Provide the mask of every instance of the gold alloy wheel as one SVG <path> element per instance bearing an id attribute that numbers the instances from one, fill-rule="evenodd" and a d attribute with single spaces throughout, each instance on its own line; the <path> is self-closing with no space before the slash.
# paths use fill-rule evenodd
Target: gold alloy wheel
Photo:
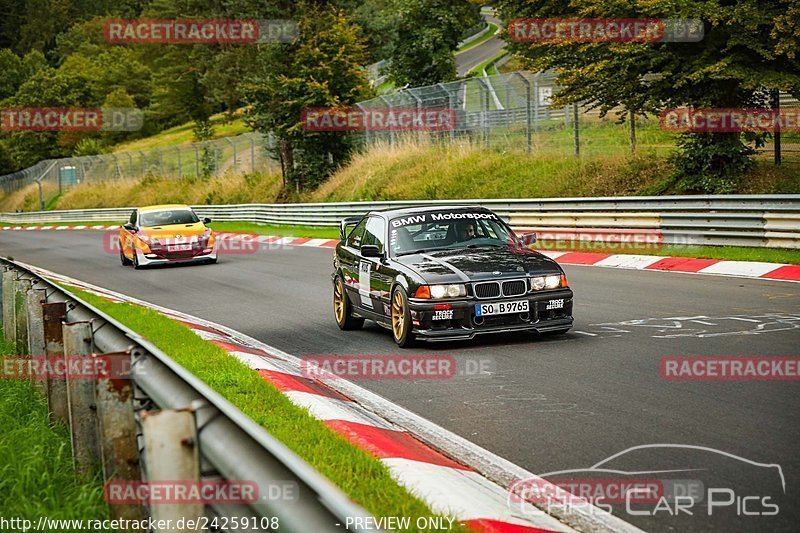
<path id="1" fill-rule="evenodd" d="M 403 300 L 401 292 L 399 290 L 394 293 L 392 301 L 392 326 L 395 339 L 401 339 L 403 334 L 405 317 L 404 311 Z"/>
<path id="2" fill-rule="evenodd" d="M 341 281 L 337 280 L 334 287 L 334 306 L 335 316 L 338 323 L 341 324 L 344 322 L 345 305 L 344 298 Z"/>

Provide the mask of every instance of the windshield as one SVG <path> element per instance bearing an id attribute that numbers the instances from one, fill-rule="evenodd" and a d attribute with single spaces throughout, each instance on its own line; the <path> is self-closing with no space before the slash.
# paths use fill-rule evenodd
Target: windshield
<path id="1" fill-rule="evenodd" d="M 390 227 L 390 244 L 393 255 L 400 255 L 444 249 L 489 247 L 506 247 L 517 241 L 516 237 L 494 213 L 483 211 L 442 211 L 413 214 L 391 220 Z"/>
<path id="2" fill-rule="evenodd" d="M 191 224 L 199 222 L 199 219 L 193 211 L 186 209 L 181 209 L 177 210 L 167 210 L 141 213 L 141 226 L 146 227 L 163 226 L 167 225 L 186 224 Z"/>

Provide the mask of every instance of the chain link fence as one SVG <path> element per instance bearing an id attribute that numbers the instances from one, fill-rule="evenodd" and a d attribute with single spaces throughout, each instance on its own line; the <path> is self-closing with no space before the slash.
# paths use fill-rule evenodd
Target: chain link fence
<path id="1" fill-rule="evenodd" d="M 0 178 L 0 186 L 3 192 L 8 194 L 36 183 L 39 189 L 41 203 L 70 187 L 82 184 L 120 180 L 139 179 L 149 176 L 171 178 L 220 176 L 229 173 L 237 174 L 264 171 L 270 172 L 279 170 L 277 163 L 266 154 L 265 149 L 272 140 L 255 132 L 238 136 L 223 138 L 205 142 L 185 144 L 143 150 L 118 152 L 108 154 L 44 160 L 29 168 Z"/>
<path id="2" fill-rule="evenodd" d="M 500 150 L 526 150 L 530 153 L 558 157 L 627 154 L 633 153 L 665 155 L 674 150 L 677 135 L 662 128 L 657 117 L 631 116 L 613 110 L 604 118 L 598 112 L 579 105 L 555 107 L 551 99 L 559 90 L 554 72 L 520 72 L 469 78 L 453 82 L 405 89 L 355 104 L 364 112 L 374 109 L 452 109 L 453 127 L 438 131 L 367 130 L 360 133 L 366 147 L 378 142 L 394 146 L 404 142 L 431 141 L 455 144 L 471 143 Z M 263 149 L 274 142 L 268 137 L 251 133 L 205 142 L 90 156 L 45 160 L 29 168 L 0 178 L 0 186 L 5 195 L 38 183 L 40 203 L 74 185 L 103 181 L 140 178 L 151 176 L 171 178 L 216 176 L 260 171 L 279 172 L 279 166 Z M 782 164 L 800 166 L 800 132 L 784 132 L 781 139 Z M 773 138 L 765 145 L 757 148 L 761 159 L 771 160 L 775 153 L 775 142 Z M 781 95 L 781 108 L 799 108 L 800 103 L 787 95 Z"/>
<path id="3" fill-rule="evenodd" d="M 601 119 L 599 111 L 579 105 L 557 107 L 552 104 L 552 98 L 560 89 L 553 71 L 538 73 L 521 71 L 504 74 L 469 78 L 453 82 L 406 89 L 361 102 L 356 106 L 366 113 L 378 109 L 451 109 L 455 118 L 454 127 L 448 131 L 364 131 L 365 145 L 381 142 L 393 145 L 403 140 L 430 139 L 454 143 L 470 142 L 501 149 L 523 149 L 533 153 L 555 155 L 587 155 L 640 152 L 668 153 L 674 148 L 677 135 L 662 128 L 658 117 L 632 116 L 620 110 L 613 110 Z M 787 133 L 782 134 L 782 152 L 786 161 L 800 163 L 800 133 Z M 800 102 L 786 95 L 781 95 L 781 107 L 800 107 Z M 756 148 L 763 154 L 770 155 L 775 147 L 771 140 L 766 146 Z"/>

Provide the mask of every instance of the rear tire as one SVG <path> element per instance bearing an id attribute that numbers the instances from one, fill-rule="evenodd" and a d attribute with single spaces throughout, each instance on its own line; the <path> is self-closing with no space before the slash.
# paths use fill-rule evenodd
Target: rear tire
<path id="1" fill-rule="evenodd" d="M 341 278 L 337 276 L 334 281 L 333 300 L 334 315 L 338 326 L 341 330 L 356 330 L 361 328 L 364 323 L 364 318 L 352 316 L 352 305 L 347 296 Z"/>
<path id="2" fill-rule="evenodd" d="M 122 266 L 130 266 L 133 262 L 127 258 L 124 254 L 122 247 L 122 243 L 120 243 L 120 261 Z"/>
<path id="3" fill-rule="evenodd" d="M 415 343 L 415 336 L 412 332 L 413 324 L 412 326 L 410 309 L 406 292 L 403 287 L 399 286 L 392 292 L 391 309 L 391 321 L 393 338 L 399 347 L 406 348 L 413 346 Z"/>

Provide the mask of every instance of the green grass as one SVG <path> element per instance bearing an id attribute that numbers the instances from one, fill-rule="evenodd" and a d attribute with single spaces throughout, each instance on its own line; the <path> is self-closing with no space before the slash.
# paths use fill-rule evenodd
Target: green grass
<path id="1" fill-rule="evenodd" d="M 149 339 L 172 358 L 227 399 L 338 486 L 356 502 L 377 516 L 412 516 L 412 525 L 419 516 L 436 516 L 423 502 L 412 495 L 392 479 L 387 468 L 378 460 L 334 432 L 322 422 L 311 417 L 306 410 L 293 404 L 277 389 L 255 372 L 214 344 L 204 341 L 185 326 L 154 311 L 130 304 L 111 302 L 85 292 L 68 288 L 86 302 L 107 313 Z M 461 527 L 454 531 L 468 531 Z"/>
<path id="2" fill-rule="evenodd" d="M 754 261 L 793 264 L 800 264 L 800 250 L 788 249 L 724 246 L 685 246 L 663 245 L 643 245 L 626 247 L 594 245 L 594 243 L 587 243 L 583 244 L 566 242 L 541 242 L 533 247 L 539 249 L 553 251 L 570 251 L 621 254 L 634 254 L 664 256 L 697 258 L 736 261 Z"/>
<path id="3" fill-rule="evenodd" d="M 473 74 L 477 76 L 481 76 L 483 72 L 489 65 L 508 53 L 504 49 L 495 56 L 486 60 L 473 68 L 469 71 L 468 75 Z"/>
<path id="4" fill-rule="evenodd" d="M 497 24 L 488 23 L 487 28 L 483 30 L 485 33 L 476 39 L 470 42 L 459 48 L 456 52 L 456 54 L 466 51 L 475 47 L 487 41 L 494 35 L 498 28 Z"/>
<path id="5" fill-rule="evenodd" d="M 100 474 L 90 478 L 77 478 L 72 463 L 70 441 L 67 429 L 60 425 L 53 428 L 48 419 L 48 411 L 45 399 L 33 389 L 28 380 L 0 379 L 0 425 L 2 432 L 0 439 L 0 517 L 8 519 L 15 517 L 31 520 L 35 524 L 41 515 L 54 519 L 96 519 L 101 520 L 109 518 L 109 509 L 103 498 L 103 482 Z M 0 338 L 0 354 L 11 355 L 15 353 L 12 346 Z"/>
<path id="6" fill-rule="evenodd" d="M 190 122 L 165 130 L 153 136 L 122 143 L 114 147 L 113 152 L 116 153 L 130 151 L 148 150 L 154 148 L 160 148 L 195 142 L 193 133 L 194 123 Z M 246 126 L 241 118 L 237 118 L 230 121 L 222 114 L 213 116 L 211 120 L 214 130 L 213 139 L 239 135 L 250 132 L 250 128 Z"/>

